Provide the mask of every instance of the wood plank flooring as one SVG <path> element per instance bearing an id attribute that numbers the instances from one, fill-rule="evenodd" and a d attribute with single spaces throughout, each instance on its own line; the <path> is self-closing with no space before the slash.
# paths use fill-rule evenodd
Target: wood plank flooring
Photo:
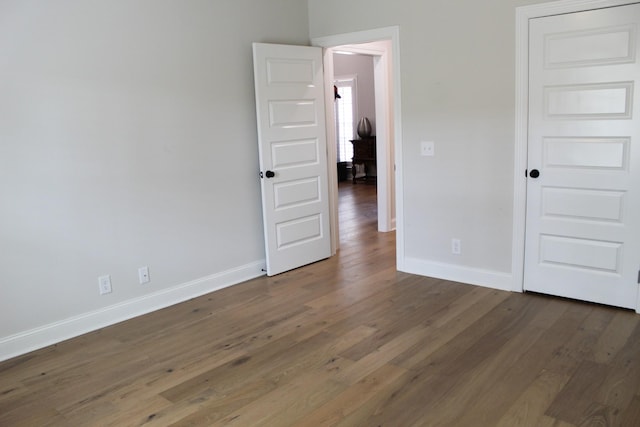
<path id="1" fill-rule="evenodd" d="M 375 186 L 340 184 L 341 250 L 334 258 L 271 278 L 263 277 L 0 363 L 0 426 L 488 426 L 640 426 L 640 316 L 629 311 L 532 294 L 515 294 L 396 272 L 394 233 L 376 233 Z"/>

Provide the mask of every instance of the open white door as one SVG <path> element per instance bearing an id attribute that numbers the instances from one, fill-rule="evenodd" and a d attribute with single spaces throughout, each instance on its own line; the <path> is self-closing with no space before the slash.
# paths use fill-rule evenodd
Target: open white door
<path id="1" fill-rule="evenodd" d="M 254 43 L 253 48 L 254 71 L 263 214 L 266 252 L 267 275 L 275 275 L 329 257 L 331 249 L 330 238 L 325 118 L 322 49 L 314 47 Z"/>
<path id="2" fill-rule="evenodd" d="M 636 308 L 640 259 L 640 97 L 637 91 L 640 84 L 640 4 L 532 19 L 530 23 L 529 139 L 524 289 L 628 308 Z"/>

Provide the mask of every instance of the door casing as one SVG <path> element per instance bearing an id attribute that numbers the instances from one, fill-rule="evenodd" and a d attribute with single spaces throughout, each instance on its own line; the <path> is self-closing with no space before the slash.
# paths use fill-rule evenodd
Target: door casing
<path id="1" fill-rule="evenodd" d="M 516 8 L 516 62 L 515 135 L 514 170 L 513 234 L 512 246 L 513 250 L 512 267 L 512 274 L 513 280 L 512 291 L 523 292 L 524 284 L 524 267 L 526 204 L 526 181 L 525 172 L 527 168 L 528 126 L 528 112 L 529 96 L 528 92 L 529 70 L 528 66 L 529 48 L 528 28 L 530 19 L 553 15 L 563 14 L 638 3 L 638 0 L 561 0 Z M 640 294 L 635 309 L 640 314 Z"/>

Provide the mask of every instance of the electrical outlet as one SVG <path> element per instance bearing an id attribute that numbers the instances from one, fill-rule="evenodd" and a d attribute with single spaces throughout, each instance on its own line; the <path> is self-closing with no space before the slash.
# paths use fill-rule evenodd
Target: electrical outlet
<path id="1" fill-rule="evenodd" d="M 460 239 L 453 238 L 451 241 L 451 249 L 453 254 L 461 254 L 461 243 Z"/>
<path id="2" fill-rule="evenodd" d="M 99 284 L 99 289 L 100 295 L 104 295 L 112 292 L 112 288 L 111 284 L 110 275 L 103 275 L 105 276 L 101 276 L 98 278 Z"/>
<path id="3" fill-rule="evenodd" d="M 435 154 L 435 145 L 433 141 L 422 141 L 420 147 L 422 156 L 434 156 Z"/>
<path id="4" fill-rule="evenodd" d="M 139 283 L 142 284 L 148 283 L 150 280 L 149 274 L 149 270 L 147 266 L 143 266 L 145 267 L 140 267 L 138 271 L 139 275 Z"/>

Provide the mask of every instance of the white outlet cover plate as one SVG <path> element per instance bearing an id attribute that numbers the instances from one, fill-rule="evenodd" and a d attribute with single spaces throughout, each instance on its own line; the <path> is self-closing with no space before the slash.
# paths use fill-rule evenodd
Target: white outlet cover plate
<path id="1" fill-rule="evenodd" d="M 149 275 L 149 271 L 148 267 L 145 266 L 138 269 L 139 277 L 139 283 L 142 284 L 148 283 L 150 280 Z"/>
<path id="2" fill-rule="evenodd" d="M 435 145 L 433 141 L 422 141 L 420 147 L 422 156 L 434 156 L 435 154 Z"/>
<path id="3" fill-rule="evenodd" d="M 101 295 L 107 294 L 112 292 L 111 281 L 110 275 L 103 275 L 105 276 L 101 276 L 98 278 L 99 284 L 99 291 Z"/>

